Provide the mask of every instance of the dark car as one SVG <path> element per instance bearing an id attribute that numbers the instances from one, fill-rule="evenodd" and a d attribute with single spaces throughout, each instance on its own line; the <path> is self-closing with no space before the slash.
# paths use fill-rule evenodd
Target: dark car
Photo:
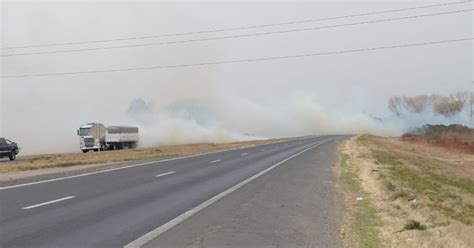
<path id="1" fill-rule="evenodd" d="M 14 160 L 16 159 L 16 155 L 19 153 L 19 149 L 17 144 L 16 143 L 2 137 L 0 137 L 0 158 L 7 157 L 9 157 L 10 160 Z"/>

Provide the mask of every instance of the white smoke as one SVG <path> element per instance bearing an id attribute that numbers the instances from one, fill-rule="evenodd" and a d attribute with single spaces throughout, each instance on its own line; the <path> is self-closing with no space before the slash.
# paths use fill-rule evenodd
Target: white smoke
<path id="1" fill-rule="evenodd" d="M 401 109 L 400 114 L 394 114 L 384 119 L 384 124 L 389 124 L 398 128 L 399 126 L 400 132 L 406 132 L 411 130 L 415 128 L 418 128 L 426 124 L 430 124 L 434 125 L 441 124 L 445 125 L 458 124 L 467 126 L 471 126 L 470 120 L 469 107 L 466 103 L 463 110 L 452 115 L 448 116 L 443 115 L 434 110 L 432 107 L 427 108 L 420 112 L 416 113 L 410 111 L 405 108 Z"/>
<path id="2" fill-rule="evenodd" d="M 472 75 L 472 42 L 442 45 L 287 60 L 154 70 L 7 79 L 1 82 L 0 116 L 1 136 L 6 136 L 20 144 L 23 154 L 66 152 L 79 152 L 79 141 L 75 129 L 88 122 L 101 122 L 107 125 L 139 125 L 141 134 L 141 146 L 195 142 L 216 142 L 307 135 L 369 133 L 384 135 L 399 135 L 411 127 L 426 124 L 466 122 L 461 115 L 456 119 L 448 119 L 428 113 L 417 115 L 407 113 L 397 116 L 388 116 L 387 101 L 392 95 L 441 94 L 463 90 L 470 86 Z M 26 4 L 5 3 L 2 18 L 2 31 L 4 46 L 44 44 L 61 42 L 108 39 L 116 37 L 132 37 L 288 21 L 396 8 L 405 8 L 407 4 L 369 2 L 362 4 L 281 3 L 269 4 L 242 3 L 228 4 L 215 3 L 199 4 L 184 4 L 127 1 L 122 4 L 114 4 L 88 1 L 71 4 L 56 3 Z M 365 48 L 472 36 L 472 18 L 467 14 L 454 18 L 432 18 L 412 25 L 405 22 L 306 32 L 295 34 L 124 49 L 31 56 L 6 57 L 2 59 L 1 75 L 13 75 L 146 67 L 258 58 Z M 155 39 L 157 42 L 212 37 L 207 35 Z M 12 53 L 46 51 L 46 48 L 11 50 Z M 337 20 L 323 24 L 308 23 L 297 27 L 339 24 Z M 63 49 L 96 47 L 91 44 L 82 46 L 68 46 Z M 127 41 L 110 44 L 116 46 L 135 44 Z M 222 33 L 229 36 L 247 31 Z M 277 27 L 264 30 L 282 30 Z"/>
<path id="3" fill-rule="evenodd" d="M 141 127 L 142 133 L 142 145 L 149 146 L 163 144 L 172 144 L 202 142 L 221 142 L 280 137 L 311 135 L 368 133 L 377 135 L 396 136 L 406 132 L 411 129 L 426 124 L 443 124 L 447 125 L 455 123 L 468 124 L 468 115 L 464 111 L 448 117 L 437 113 L 429 108 L 419 113 L 414 113 L 403 109 L 399 115 L 392 114 L 384 118 L 376 118 L 365 113 L 345 113 L 329 109 L 320 104 L 315 96 L 309 93 L 299 91 L 288 96 L 284 101 L 277 100 L 269 102 L 265 105 L 234 94 L 225 95 L 225 91 L 216 97 L 206 94 L 206 98 L 200 100 L 194 96 L 195 100 L 191 101 L 178 101 L 162 108 L 156 108 L 157 103 L 152 100 L 147 102 L 140 98 L 133 100 L 130 104 L 127 115 L 130 120 Z"/>
<path id="4" fill-rule="evenodd" d="M 220 102 L 214 105 L 203 102 L 192 102 L 175 104 L 161 110 L 157 110 L 153 102 L 146 102 L 142 99 L 136 99 L 131 102 L 127 115 L 133 122 L 141 127 L 142 133 L 142 145 L 149 146 L 163 144 L 169 144 L 201 142 L 223 142 L 282 137 L 310 135 L 339 134 L 368 133 L 390 135 L 395 135 L 401 133 L 400 126 L 378 125 L 374 119 L 364 114 L 343 114 L 332 112 L 320 105 L 314 97 L 300 92 L 276 105 L 265 105 L 249 101 L 234 95 L 224 96 L 229 100 L 225 102 Z"/>

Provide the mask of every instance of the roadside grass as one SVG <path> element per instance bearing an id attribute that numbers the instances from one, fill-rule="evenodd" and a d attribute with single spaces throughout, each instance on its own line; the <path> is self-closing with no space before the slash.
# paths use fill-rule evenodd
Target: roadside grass
<path id="1" fill-rule="evenodd" d="M 0 174 L 14 172 L 53 168 L 60 168 L 71 167 L 81 165 L 87 165 L 116 163 L 141 160 L 160 160 L 179 156 L 183 156 L 209 152 L 221 151 L 229 149 L 240 148 L 271 143 L 279 141 L 298 139 L 296 138 L 284 138 L 282 139 L 260 140 L 225 143 L 201 143 L 163 146 L 158 148 L 151 148 L 127 150 L 96 152 L 69 154 L 56 154 L 38 155 L 23 157 L 16 161 L 9 162 L 5 161 L 0 162 Z"/>
<path id="2" fill-rule="evenodd" d="M 352 167 L 350 163 L 350 156 L 344 153 L 340 153 L 341 181 L 346 194 L 346 198 L 352 201 L 357 199 L 357 197 L 362 197 L 362 200 L 359 200 L 354 204 L 349 203 L 349 217 L 347 225 L 349 230 L 349 235 L 357 241 L 359 247 L 380 247 L 380 242 L 377 227 L 380 222 L 376 214 L 376 211 L 374 207 L 370 202 L 369 197 L 363 189 L 356 168 Z"/>
<path id="3" fill-rule="evenodd" d="M 361 186 L 359 180 L 359 178 L 354 168 L 351 167 L 349 163 L 349 155 L 342 153 L 341 152 L 340 162 L 342 171 L 342 175 L 341 178 L 344 186 L 346 190 L 352 193 L 357 193 L 361 190 Z"/>
<path id="4" fill-rule="evenodd" d="M 403 226 L 403 230 L 425 230 L 426 228 L 426 226 L 417 221 L 413 220 L 409 220 L 407 224 L 405 224 L 404 228 Z"/>
<path id="5" fill-rule="evenodd" d="M 463 154 L 458 156 L 451 150 L 445 150 L 425 144 L 412 144 L 402 139 L 380 137 L 369 135 L 361 135 L 347 141 L 341 152 L 341 183 L 352 204 L 348 205 L 347 227 L 360 241 L 369 238 L 361 230 L 357 230 L 357 225 L 368 224 L 375 229 L 370 234 L 380 235 L 374 239 L 378 240 L 377 247 L 474 247 L 474 188 L 474 156 Z M 356 247 L 369 247 L 373 246 L 370 242 L 360 242 Z M 362 196 L 364 201 L 354 201 L 354 196 Z M 360 215 L 371 220 L 378 220 L 374 222 L 365 220 Z M 350 243 L 347 247 L 355 247 Z M 368 214 L 363 212 L 368 209 Z"/>
<path id="6" fill-rule="evenodd" d="M 386 175 L 383 180 L 385 187 L 392 195 L 393 200 L 402 198 L 409 201 L 415 199 L 419 202 L 417 207 L 427 207 L 442 214 L 450 219 L 455 220 L 467 225 L 472 225 L 474 222 L 474 206 L 472 202 L 474 194 L 474 181 L 466 178 L 457 178 L 450 174 L 436 168 L 440 162 L 433 158 L 420 157 L 415 154 L 411 154 L 382 146 L 376 138 L 367 135 L 359 138 L 362 143 L 370 145 L 374 163 L 381 165 Z"/>
<path id="7" fill-rule="evenodd" d="M 396 198 L 407 198 L 411 195 L 414 195 L 411 198 L 423 200 L 426 206 L 441 213 L 450 218 L 456 220 L 465 224 L 470 225 L 474 222 L 474 205 L 464 202 L 462 198 L 449 188 L 454 187 L 466 193 L 472 194 L 472 188 L 474 184 L 473 180 L 451 178 L 445 175 L 441 175 L 427 170 L 423 165 L 418 163 L 414 164 L 412 168 L 402 162 L 402 158 L 384 151 L 377 150 L 373 150 L 374 158 L 377 162 L 383 165 L 389 165 L 389 176 L 385 184 L 394 185 L 399 185 L 400 190 L 395 193 Z"/>
<path id="8" fill-rule="evenodd" d="M 376 164 L 389 165 L 395 166 L 396 165 L 400 165 L 401 163 L 399 160 L 399 158 L 389 153 L 375 150 L 374 152 L 373 150 L 373 157 L 375 158 Z"/>

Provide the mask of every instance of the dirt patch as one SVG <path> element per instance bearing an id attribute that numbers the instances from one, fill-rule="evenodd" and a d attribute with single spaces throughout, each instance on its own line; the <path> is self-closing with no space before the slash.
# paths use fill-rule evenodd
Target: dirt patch
<path id="1" fill-rule="evenodd" d="M 394 138 L 386 138 L 364 135 L 350 139 L 344 146 L 341 152 L 348 156 L 348 166 L 357 174 L 361 188 L 366 194 L 360 202 L 367 201 L 374 211 L 374 218 L 381 220 L 376 224 L 368 224 L 375 227 L 381 242 L 385 247 L 474 247 L 474 241 L 474 174 L 474 156 L 465 154 L 455 154 L 443 148 L 434 147 L 420 143 L 413 144 Z M 353 225 L 353 220 L 346 218 L 348 225 Z M 348 198 L 354 204 L 359 204 L 356 200 Z"/>
<path id="2" fill-rule="evenodd" d="M 82 153 L 74 154 L 52 154 L 23 157 L 16 161 L 10 162 L 4 162 L 0 163 L 0 174 L 8 174 L 23 171 L 29 171 L 41 169 L 53 169 L 74 167 L 80 168 L 88 165 L 101 166 L 99 165 L 139 160 L 157 160 L 180 156 L 219 151 L 265 144 L 299 138 L 288 138 L 286 139 L 276 139 L 226 143 L 203 143 L 165 146 L 153 148 L 128 150 L 111 151 Z"/>

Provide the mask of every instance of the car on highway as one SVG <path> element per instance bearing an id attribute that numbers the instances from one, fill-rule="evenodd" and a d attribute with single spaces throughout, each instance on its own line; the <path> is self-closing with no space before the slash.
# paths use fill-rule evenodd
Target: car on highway
<path id="1" fill-rule="evenodd" d="M 7 157 L 11 160 L 15 160 L 18 153 L 19 153 L 19 149 L 18 145 L 14 142 L 5 138 L 1 137 L 0 138 L 0 158 Z"/>

